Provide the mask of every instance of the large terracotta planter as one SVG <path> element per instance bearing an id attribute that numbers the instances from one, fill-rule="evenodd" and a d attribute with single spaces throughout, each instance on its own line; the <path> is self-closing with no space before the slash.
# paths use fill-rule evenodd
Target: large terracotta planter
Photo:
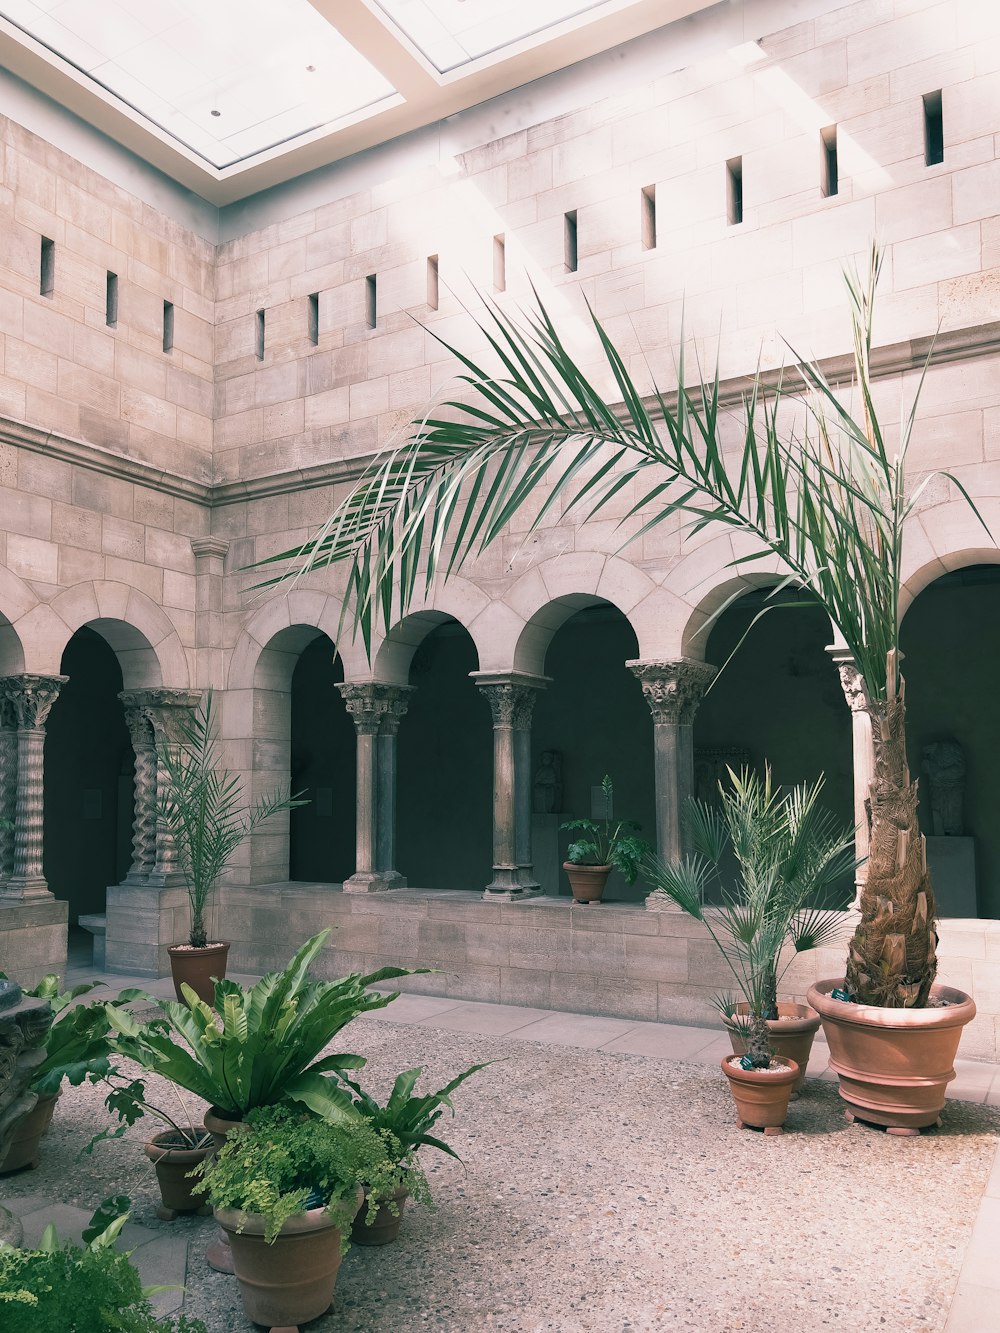
<path id="1" fill-rule="evenodd" d="M 214 978 L 224 978 L 226 974 L 227 958 L 230 947 L 229 942 L 216 942 L 199 949 L 186 944 L 173 945 L 168 947 L 173 982 L 178 1002 L 183 1000 L 181 985 L 185 982 L 192 987 L 205 1004 L 214 1005 Z"/>
<path id="2" fill-rule="evenodd" d="M 215 1216 L 229 1238 L 245 1314 L 252 1322 L 272 1328 L 295 1326 L 317 1318 L 330 1308 L 341 1260 L 342 1230 L 335 1219 L 321 1207 L 296 1215 L 286 1221 L 272 1245 L 264 1241 L 265 1225 L 263 1217 L 233 1209 L 215 1209 Z"/>
<path id="3" fill-rule="evenodd" d="M 53 1095 L 40 1095 L 32 1110 L 18 1123 L 0 1166 L 0 1174 L 5 1174 L 28 1167 L 33 1169 L 38 1166 L 41 1140 L 48 1131 L 60 1092 Z"/>
<path id="4" fill-rule="evenodd" d="M 830 998 L 832 989 L 843 987 L 843 980 L 821 980 L 808 990 L 808 1002 L 819 1012 L 830 1049 L 830 1066 L 840 1077 L 840 1095 L 847 1105 L 847 1116 L 885 1127 L 890 1133 L 915 1134 L 925 1127 L 937 1124 L 944 1105 L 947 1085 L 955 1076 L 954 1061 L 963 1028 L 976 1014 L 975 1002 L 962 991 L 938 984 L 931 991 L 932 1000 L 940 1001 L 939 1006 L 919 1009 L 886 1008 L 861 1005 Z"/>
<path id="5" fill-rule="evenodd" d="M 573 899 L 581 905 L 601 901 L 612 867 L 608 865 L 592 865 L 580 864 L 567 861 L 562 864 L 570 883 Z"/>
<path id="6" fill-rule="evenodd" d="M 408 1192 L 405 1187 L 400 1186 L 393 1192 L 392 1203 L 395 1207 L 395 1213 L 387 1200 L 380 1205 L 371 1224 L 365 1220 L 368 1200 L 367 1192 L 351 1231 L 351 1242 L 363 1246 L 381 1246 L 397 1240 L 402 1220 L 405 1201 L 408 1196 Z"/>
<path id="7" fill-rule="evenodd" d="M 814 1037 L 820 1025 L 820 1015 L 807 1005 L 792 1002 L 778 1001 L 779 1020 L 767 1020 L 772 1049 L 777 1056 L 794 1060 L 799 1065 L 799 1074 L 792 1088 L 792 1097 L 798 1093 L 804 1082 Z M 730 1036 L 733 1053 L 740 1056 L 746 1053 L 746 1043 L 739 1028 L 728 1015 L 722 1015 L 722 1021 Z M 744 1001 L 736 1005 L 735 1011 L 737 1015 L 747 1015 L 749 1007 Z"/>
<path id="8" fill-rule="evenodd" d="M 173 1221 L 180 1213 L 197 1213 L 205 1215 L 211 1212 L 210 1206 L 206 1204 L 204 1195 L 194 1193 L 195 1186 L 199 1183 L 199 1178 L 189 1179 L 187 1174 L 215 1151 L 215 1144 L 211 1141 L 200 1147 L 183 1147 L 171 1146 L 171 1141 L 177 1138 L 175 1131 L 165 1131 L 144 1145 L 144 1151 L 155 1168 L 161 1196 L 161 1204 L 155 1209 L 160 1220 Z"/>
<path id="9" fill-rule="evenodd" d="M 731 1055 L 721 1059 L 721 1066 L 729 1081 L 730 1090 L 736 1103 L 739 1127 L 761 1128 L 767 1136 L 782 1134 L 793 1086 L 800 1072 L 794 1060 L 788 1060 L 778 1068 L 743 1070 Z"/>

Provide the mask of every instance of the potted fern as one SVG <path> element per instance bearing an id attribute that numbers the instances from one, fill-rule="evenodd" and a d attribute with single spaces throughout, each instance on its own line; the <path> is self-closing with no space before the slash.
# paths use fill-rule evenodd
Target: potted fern
<path id="1" fill-rule="evenodd" d="M 267 819 L 305 804 L 301 797 L 277 790 L 262 795 L 250 805 L 244 801 L 242 778 L 221 765 L 211 689 L 207 691 L 199 708 L 178 720 L 179 744 L 167 746 L 160 757 L 166 785 L 158 794 L 159 813 L 172 837 L 185 878 L 190 910 L 189 940 L 168 947 L 177 1000 L 182 1000 L 182 984 L 188 983 L 205 1003 L 211 1004 L 214 996 L 213 978 L 225 976 L 229 942 L 209 940 L 206 917 L 210 896 L 238 848 Z"/>
<path id="2" fill-rule="evenodd" d="M 613 820 L 613 782 L 607 773 L 601 783 L 606 817 L 601 821 L 583 818 L 562 822 L 560 829 L 584 834 L 570 843 L 563 867 L 569 879 L 574 900 L 582 905 L 601 901 L 612 870 L 618 870 L 630 885 L 635 884 L 643 857 L 651 850 L 650 844 L 636 835 L 642 827 L 631 820 Z"/>
<path id="3" fill-rule="evenodd" d="M 976 1013 L 968 995 L 937 983 L 935 904 L 917 817 L 917 789 L 907 766 L 904 686 L 899 641 L 904 543 L 929 481 L 942 476 L 979 518 L 974 502 L 954 473 L 938 470 L 914 485 L 906 475 L 907 452 L 917 423 L 917 393 L 895 439 L 881 427 L 875 399 L 872 354 L 873 311 L 882 255 L 873 243 L 866 271 L 845 273 L 853 330 L 856 411 L 818 363 L 799 357 L 795 389 L 757 374 L 744 396 L 737 447 L 723 447 L 719 375 L 689 387 L 681 341 L 675 395 L 642 389 L 596 316 L 592 327 L 615 398 L 607 399 L 569 353 L 553 320 L 541 303 L 525 324 L 493 304 L 481 329 L 503 364 L 500 373 L 448 345 L 463 367 L 464 400 L 420 417 L 406 443 L 381 455 L 353 486 L 312 542 L 268 558 L 311 569 L 346 560 L 356 621 L 369 648 L 375 620 L 405 616 L 415 591 L 452 572 L 498 537 L 524 504 L 537 504 L 540 485 L 547 491 L 531 526 L 577 506 L 588 517 L 634 486 L 637 497 L 622 519 L 643 534 L 666 520 L 686 519 L 696 533 L 714 525 L 747 538 L 733 564 L 774 557 L 786 573 L 778 587 L 801 586 L 824 608 L 848 653 L 857 708 L 871 719 L 873 776 L 868 793 L 868 853 L 857 927 L 848 948 L 846 977 L 818 983 L 809 1000 L 822 1014 L 848 1113 L 899 1132 L 914 1133 L 938 1120 L 963 1027 Z M 503 469 L 505 485 L 483 484 L 495 468 Z"/>

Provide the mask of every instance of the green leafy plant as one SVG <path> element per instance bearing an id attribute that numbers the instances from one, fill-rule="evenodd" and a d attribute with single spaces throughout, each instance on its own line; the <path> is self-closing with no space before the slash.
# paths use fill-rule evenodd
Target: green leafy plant
<path id="1" fill-rule="evenodd" d="M 166 781 L 159 797 L 159 812 L 172 835 L 185 878 L 190 908 L 189 944 L 194 947 L 204 947 L 208 944 L 205 917 L 208 901 L 218 879 L 242 843 L 268 818 L 307 803 L 301 797 L 278 789 L 260 796 L 251 806 L 244 801 L 242 777 L 222 767 L 213 709 L 213 692 L 208 690 L 199 709 L 178 721 L 181 744 L 165 746 L 160 756 Z"/>
<path id="2" fill-rule="evenodd" d="M 818 804 L 825 779 L 797 785 L 785 794 L 774 787 L 769 766 L 762 778 L 750 771 L 730 772 L 731 789 L 720 783 L 720 808 L 694 800 L 689 805 L 689 831 L 694 853 L 673 865 L 651 857 L 645 866 L 650 882 L 655 885 L 650 906 L 659 899 L 674 903 L 704 925 L 733 976 L 747 1010 L 744 1022 L 734 1015 L 735 1001 L 728 993 L 715 998 L 721 1013 L 743 1028 L 751 1066 L 766 1069 L 773 1055 L 766 1021 L 778 1018 L 777 993 L 781 952 L 787 944 L 797 953 L 831 943 L 840 927 L 840 913 L 823 906 L 823 901 L 854 867 L 853 832 Z M 728 852 L 734 856 L 738 870 L 737 885 L 731 889 L 723 879 L 722 866 Z M 706 906 L 706 897 L 713 886 L 721 896 L 721 906 Z"/>
<path id="3" fill-rule="evenodd" d="M 60 1244 L 53 1224 L 47 1227 L 36 1250 L 24 1250 L 6 1246 L 0 1247 L 0 1324 L 6 1333 L 208 1333 L 202 1321 L 185 1316 L 157 1318 L 148 1299 L 166 1287 L 144 1287 L 128 1255 L 112 1248 L 129 1217 L 129 1200 L 118 1198 L 104 1201 L 84 1233 L 84 1245 Z"/>
<path id="4" fill-rule="evenodd" d="M 381 1197 L 392 1192 L 399 1143 L 361 1117 L 333 1124 L 300 1108 L 284 1105 L 250 1110 L 243 1124 L 229 1134 L 223 1148 L 191 1172 L 204 1178 L 198 1190 L 206 1193 L 213 1207 L 260 1215 L 266 1220 L 265 1239 L 271 1244 L 287 1219 L 309 1208 L 324 1207 L 343 1229 L 345 1251 L 348 1232 L 361 1203 L 360 1184 L 375 1182 L 368 1206 L 373 1214 Z"/>
<path id="5" fill-rule="evenodd" d="M 780 585 L 806 588 L 828 614 L 860 672 L 860 695 L 873 727 L 874 773 L 868 796 L 870 847 L 859 924 L 848 949 L 847 982 L 850 993 L 865 1004 L 906 1007 L 927 1005 L 936 971 L 935 905 L 917 818 L 917 791 L 908 771 L 899 636 L 904 539 L 931 479 L 943 476 L 978 517 L 973 500 L 953 473 L 939 471 L 908 485 L 905 466 L 916 423 L 919 386 L 894 442 L 878 420 L 871 367 L 873 310 L 882 254 L 873 244 L 866 273 L 845 273 L 852 318 L 857 411 L 817 363 L 800 357 L 797 376 L 782 375 L 773 391 L 758 373 L 746 394 L 733 443 L 723 446 L 723 407 L 718 374 L 691 388 L 680 343 L 676 393 L 647 392 L 630 377 L 625 360 L 595 316 L 591 321 L 603 369 L 617 389 L 611 402 L 575 362 L 543 304 L 521 321 L 488 302 L 482 330 L 497 367 L 482 365 L 445 343 L 461 365 L 465 399 L 423 416 L 404 445 L 380 455 L 309 543 L 272 556 L 299 571 L 347 561 L 347 601 L 370 649 L 373 625 L 404 615 L 417 593 L 496 540 L 524 504 L 533 505 L 532 529 L 555 513 L 590 517 L 631 489 L 636 497 L 621 520 L 630 541 L 669 519 L 687 520 L 694 535 L 710 527 L 742 534 L 747 540 L 733 567 L 773 555 L 786 572 Z"/>
<path id="6" fill-rule="evenodd" d="M 642 829 L 638 823 L 628 820 L 613 821 L 610 813 L 613 809 L 613 784 L 609 775 L 605 775 L 601 785 L 604 794 L 606 817 L 600 822 L 590 819 L 576 819 L 561 823 L 560 828 L 565 831 L 582 831 L 586 836 L 570 843 L 567 852 L 567 859 L 574 864 L 610 866 L 619 871 L 630 885 L 635 883 L 643 859 L 652 849 L 650 843 L 634 835 Z"/>
<path id="7" fill-rule="evenodd" d="M 345 1053 L 319 1057 L 332 1038 L 354 1017 L 387 1006 L 396 996 L 367 989 L 380 981 L 411 974 L 412 969 L 388 967 L 364 976 L 354 974 L 331 983 L 309 979 L 308 970 L 331 932 L 328 927 L 305 943 L 281 973 L 270 973 L 246 990 L 230 980 L 215 981 L 215 1009 L 203 1003 L 189 986 L 183 985 L 184 1002 L 162 1001 L 165 1018 L 140 1022 L 125 1010 L 108 1009 L 114 1051 L 206 1101 L 228 1118 L 239 1119 L 252 1109 L 292 1099 L 331 1119 L 358 1118 L 350 1096 L 332 1075 L 365 1065 L 362 1057 Z"/>
<path id="8" fill-rule="evenodd" d="M 40 1096 L 53 1096 L 58 1093 L 64 1078 L 74 1087 L 93 1076 L 101 1077 L 112 1072 L 109 1020 L 107 1014 L 108 1006 L 118 1008 L 143 996 L 143 992 L 134 988 L 125 989 L 112 1001 L 95 1001 L 84 1006 L 73 1003 L 81 996 L 103 986 L 104 982 L 94 981 L 81 983 L 67 991 L 59 991 L 59 977 L 48 973 L 35 987 L 24 991 L 26 995 L 48 1001 L 55 1017 L 44 1042 L 45 1058 L 35 1069 L 30 1089 Z"/>
<path id="9" fill-rule="evenodd" d="M 113 1067 L 106 1075 L 91 1074 L 89 1081 L 95 1085 L 103 1083 L 109 1090 L 105 1098 L 105 1107 L 119 1120 L 117 1127 L 103 1129 L 92 1138 L 82 1151 L 89 1155 L 98 1143 L 122 1137 L 148 1114 L 162 1122 L 170 1136 L 169 1140 L 160 1144 L 162 1148 L 200 1149 L 209 1146 L 213 1141 L 211 1133 L 197 1123 L 175 1084 L 170 1085 L 176 1097 L 177 1104 L 170 1112 L 148 1100 L 145 1079 L 130 1079 Z"/>

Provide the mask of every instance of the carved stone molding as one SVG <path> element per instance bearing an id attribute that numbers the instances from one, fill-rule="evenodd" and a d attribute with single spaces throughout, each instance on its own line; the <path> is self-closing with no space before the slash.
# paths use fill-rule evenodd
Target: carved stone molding
<path id="1" fill-rule="evenodd" d="M 14 726 L 19 730 L 42 730 L 62 687 L 68 680 L 68 676 L 49 676 L 24 674 L 5 678 L 3 682 L 3 696 L 12 710 Z"/>
<path id="2" fill-rule="evenodd" d="M 530 729 L 533 711 L 539 692 L 548 686 L 549 678 L 513 673 L 472 673 L 472 677 L 489 704 L 494 727 L 509 727 L 515 731 L 526 731 Z"/>
<path id="3" fill-rule="evenodd" d="M 164 744 L 179 745 L 184 740 L 183 726 L 200 704 L 202 696 L 201 691 L 158 687 L 153 687 L 145 690 L 132 692 L 139 704 L 153 728 L 157 748 Z"/>
<path id="4" fill-rule="evenodd" d="M 683 658 L 671 661 L 650 662 L 628 661 L 626 665 L 639 681 L 655 724 L 673 723 L 691 726 L 705 691 L 717 673 L 717 668 L 706 663 Z"/>
<path id="5" fill-rule="evenodd" d="M 193 553 L 198 560 L 207 557 L 224 559 L 230 548 L 230 540 L 216 536 L 206 536 L 191 539 L 191 545 Z"/>
<path id="6" fill-rule="evenodd" d="M 837 667 L 843 692 L 849 708 L 852 713 L 867 711 L 869 703 L 863 676 L 857 667 L 852 654 L 846 647 L 833 646 L 826 649 Z"/>
<path id="7" fill-rule="evenodd" d="M 407 710 L 409 699 L 415 687 L 378 682 L 341 682 L 336 686 L 342 697 L 359 735 L 396 735 L 401 721 Z"/>

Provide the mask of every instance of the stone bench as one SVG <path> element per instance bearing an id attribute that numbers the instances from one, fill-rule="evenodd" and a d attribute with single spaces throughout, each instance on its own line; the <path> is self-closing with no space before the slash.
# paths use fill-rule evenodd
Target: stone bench
<path id="1" fill-rule="evenodd" d="M 78 916 L 78 925 L 93 936 L 93 967 L 99 971 L 104 971 L 106 966 L 106 933 L 107 919 L 105 914 L 90 914 Z"/>

